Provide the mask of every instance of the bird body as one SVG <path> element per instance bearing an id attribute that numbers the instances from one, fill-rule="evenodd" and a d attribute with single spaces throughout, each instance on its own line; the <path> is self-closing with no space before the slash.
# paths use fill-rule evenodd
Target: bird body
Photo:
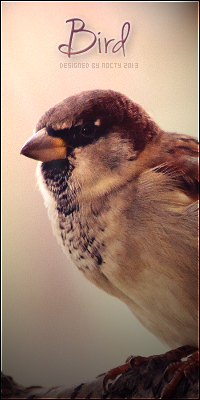
<path id="1" fill-rule="evenodd" d="M 22 148 L 22 154 L 42 161 L 37 168 L 38 183 L 44 198 L 54 233 L 64 252 L 91 282 L 108 293 L 122 300 L 143 325 L 170 348 L 183 345 L 198 346 L 198 271 L 197 267 L 198 247 L 197 243 L 198 231 L 197 174 L 197 140 L 189 136 L 163 132 L 142 108 L 121 94 L 113 91 L 94 90 L 70 97 L 48 111 L 41 119 L 36 128 L 37 134 Z"/>

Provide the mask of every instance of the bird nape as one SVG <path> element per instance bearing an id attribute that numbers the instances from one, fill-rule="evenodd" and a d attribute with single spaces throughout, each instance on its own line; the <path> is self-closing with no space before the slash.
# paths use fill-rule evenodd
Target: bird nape
<path id="1" fill-rule="evenodd" d="M 180 357 L 190 354 L 196 350 L 198 343 L 198 187 L 198 141 L 190 136 L 163 131 L 149 116 L 142 107 L 132 101 L 122 94 L 111 90 L 92 90 L 69 97 L 46 112 L 39 121 L 36 127 L 36 133 L 24 146 L 21 151 L 23 155 L 41 161 L 37 168 L 37 178 L 53 228 L 54 233 L 64 252 L 91 282 L 108 293 L 121 299 L 144 326 L 171 349 L 181 346 L 184 350 Z"/>

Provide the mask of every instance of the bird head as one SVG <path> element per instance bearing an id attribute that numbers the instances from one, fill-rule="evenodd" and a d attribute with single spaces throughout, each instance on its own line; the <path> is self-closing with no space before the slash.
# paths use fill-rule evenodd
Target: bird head
<path id="1" fill-rule="evenodd" d="M 125 169 L 127 179 L 127 169 L 132 175 L 133 163 L 148 145 L 157 141 L 162 131 L 158 126 L 141 107 L 120 93 L 110 90 L 91 90 L 69 97 L 46 112 L 39 121 L 36 127 L 36 134 L 22 147 L 21 154 L 37 160 L 42 161 L 42 172 L 49 171 L 59 171 L 64 169 L 66 174 L 71 169 L 75 169 L 74 173 L 81 185 L 90 190 L 94 185 L 99 191 L 103 181 L 103 187 L 112 186 L 119 177 L 123 177 Z M 134 164 L 134 171 L 142 165 L 144 161 L 140 159 L 140 163 Z M 149 163 L 151 151 L 148 151 L 148 157 L 144 157 Z"/>

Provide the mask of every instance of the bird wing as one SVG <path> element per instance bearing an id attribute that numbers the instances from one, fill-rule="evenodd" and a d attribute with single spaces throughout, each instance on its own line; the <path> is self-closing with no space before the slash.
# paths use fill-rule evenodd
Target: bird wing
<path id="1" fill-rule="evenodd" d="M 194 201 L 198 200 L 199 190 L 199 175 L 198 160 L 199 148 L 197 139 L 189 136 L 177 134 L 173 134 L 173 139 L 170 146 L 167 146 L 165 153 L 163 151 L 163 158 L 159 160 L 159 165 L 153 168 L 154 172 L 166 174 L 172 178 L 174 182 L 175 187 L 187 195 L 190 200 Z"/>

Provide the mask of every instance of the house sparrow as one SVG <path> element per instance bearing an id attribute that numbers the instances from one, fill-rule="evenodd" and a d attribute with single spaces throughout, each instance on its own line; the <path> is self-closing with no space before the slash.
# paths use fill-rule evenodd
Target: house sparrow
<path id="1" fill-rule="evenodd" d="M 198 170 L 197 164 L 198 142 L 194 137 L 163 131 L 140 106 L 121 94 L 110 90 L 94 90 L 84 92 L 66 99 L 45 113 L 37 124 L 36 133 L 24 146 L 21 151 L 22 155 L 42 161 L 37 167 L 37 178 L 52 225 L 53 231 L 65 254 L 70 257 L 86 278 L 108 293 L 121 299 L 143 325 L 159 339 L 171 348 L 188 345 L 196 348 L 198 344 L 198 218 L 197 190 Z"/>

